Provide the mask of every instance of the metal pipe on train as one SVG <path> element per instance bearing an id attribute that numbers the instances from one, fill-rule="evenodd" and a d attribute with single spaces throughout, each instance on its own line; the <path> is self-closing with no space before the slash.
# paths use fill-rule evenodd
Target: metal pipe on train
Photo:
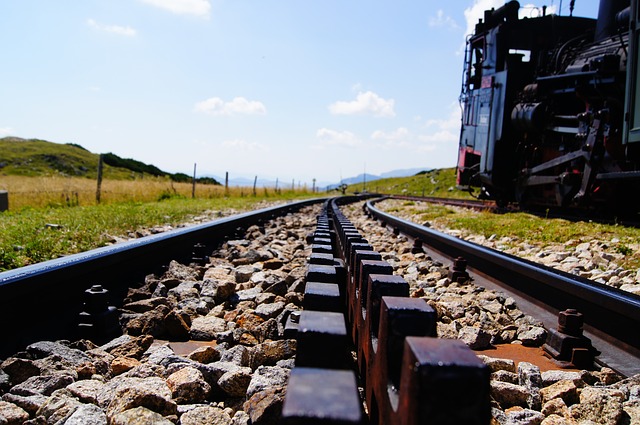
<path id="1" fill-rule="evenodd" d="M 628 8 L 630 4 L 629 0 L 601 0 L 599 5 L 596 29 L 594 41 L 599 41 L 612 36 L 618 33 L 618 29 L 626 24 L 630 21 L 622 22 L 618 22 L 618 14 Z"/>

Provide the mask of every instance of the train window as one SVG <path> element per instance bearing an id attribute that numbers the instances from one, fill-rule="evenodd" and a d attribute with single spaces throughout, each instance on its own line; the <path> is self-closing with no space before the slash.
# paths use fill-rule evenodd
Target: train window
<path id="1" fill-rule="evenodd" d="M 530 50 L 510 49 L 509 51 L 509 55 L 512 56 L 518 56 L 521 58 L 521 62 L 527 63 L 530 62 L 531 58 L 531 52 Z"/>
<path id="2" fill-rule="evenodd" d="M 468 73 L 469 77 L 468 84 L 470 88 L 475 89 L 479 88 L 482 77 L 482 65 L 484 58 L 483 50 L 484 46 L 484 39 L 474 41 L 471 47 L 471 56 L 469 64 L 469 69 Z"/>

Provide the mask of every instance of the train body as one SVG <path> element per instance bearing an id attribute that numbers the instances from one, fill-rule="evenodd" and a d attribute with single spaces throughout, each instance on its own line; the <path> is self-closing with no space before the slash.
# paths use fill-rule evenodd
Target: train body
<path id="1" fill-rule="evenodd" d="M 525 207 L 575 207 L 619 213 L 640 211 L 640 105 L 636 104 L 640 96 L 636 85 L 638 70 L 638 0 L 601 0 L 597 19 L 541 14 L 537 17 L 518 18 L 519 4 L 514 0 L 496 10 L 487 11 L 467 41 L 461 97 L 462 119 L 457 169 L 457 184 L 463 188 L 479 188 L 479 197 L 505 203 L 516 202 Z"/>

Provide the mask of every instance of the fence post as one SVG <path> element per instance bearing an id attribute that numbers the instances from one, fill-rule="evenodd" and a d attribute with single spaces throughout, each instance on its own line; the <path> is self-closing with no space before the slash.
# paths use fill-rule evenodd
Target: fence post
<path id="1" fill-rule="evenodd" d="M 225 195 L 228 196 L 229 194 L 229 189 L 228 185 L 229 179 L 229 175 L 228 170 L 225 174 Z"/>
<path id="2" fill-rule="evenodd" d="M 103 154 L 101 154 L 100 153 L 98 162 L 97 179 L 96 200 L 96 204 L 100 204 L 101 200 L 101 187 L 103 175 Z"/>
<path id="3" fill-rule="evenodd" d="M 5 211 L 7 211 L 9 207 L 8 202 L 8 191 L 2 190 L 0 190 L 0 212 Z"/>
<path id="4" fill-rule="evenodd" d="M 194 163 L 193 177 L 192 182 L 192 199 L 195 198 L 196 180 L 196 169 L 197 163 Z"/>
<path id="5" fill-rule="evenodd" d="M 253 188 L 253 195 L 255 198 L 256 194 L 256 190 L 257 178 L 257 174 L 254 179 Z"/>

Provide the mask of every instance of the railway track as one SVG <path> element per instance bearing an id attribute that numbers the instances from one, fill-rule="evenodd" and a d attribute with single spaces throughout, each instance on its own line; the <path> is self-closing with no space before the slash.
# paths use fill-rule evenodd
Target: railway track
<path id="1" fill-rule="evenodd" d="M 609 211 L 602 211 L 562 208 L 545 208 L 538 206 L 522 207 L 515 203 L 511 203 L 505 206 L 498 206 L 496 202 L 491 200 L 446 198 L 422 196 L 388 195 L 388 198 L 395 199 L 431 203 L 466 208 L 479 211 L 489 211 L 500 214 L 510 212 L 524 212 L 544 218 L 553 218 L 562 219 L 574 222 L 586 221 L 612 225 L 620 225 L 637 228 L 640 227 L 640 220 L 635 213 L 625 217 L 620 216 Z"/>
<path id="2" fill-rule="evenodd" d="M 344 261 L 336 264 L 337 273 L 316 277 L 324 283 L 313 283 L 311 294 L 315 300 L 323 294 L 327 301 L 306 307 L 315 310 L 330 310 L 326 314 L 334 317 L 337 294 L 344 292 L 347 327 L 338 331 L 323 330 L 316 325 L 319 313 L 312 311 L 303 326 L 310 332 L 331 335 L 332 352 L 345 353 L 345 341 L 352 343 L 357 361 L 353 367 L 359 376 L 371 423 L 426 423 L 443 418 L 444 423 L 481 423 L 487 417 L 489 392 L 493 401 L 514 408 L 502 391 L 517 393 L 519 389 L 497 379 L 492 379 L 490 386 L 481 366 L 464 360 L 466 356 L 461 352 L 451 357 L 452 348 L 446 346 L 450 341 L 434 338 L 436 325 L 429 321 L 437 314 L 430 308 L 435 305 L 440 320 L 452 317 L 442 306 L 447 304 L 447 295 L 442 295 L 440 283 L 416 282 L 410 269 L 424 267 L 438 268 L 438 262 L 402 260 L 403 255 L 423 256 L 426 245 L 430 255 L 436 256 L 453 266 L 445 279 L 440 271 L 436 277 L 446 287 L 460 286 L 456 296 L 472 294 L 472 298 L 487 298 L 493 312 L 497 297 L 470 285 L 460 255 L 465 254 L 470 260 L 473 278 L 481 285 L 495 286 L 496 280 L 511 282 L 531 281 L 531 286 L 559 286 L 569 291 L 570 305 L 584 307 L 589 316 L 593 311 L 582 304 L 589 296 L 583 282 L 572 282 L 571 276 L 551 277 L 556 274 L 551 270 L 531 264 L 520 266 L 517 258 L 509 259 L 507 268 L 498 265 L 505 262 L 504 256 L 470 244 L 462 247 L 455 239 L 385 214 L 375 208 L 372 201 L 367 204 L 367 212 L 385 223 L 386 231 L 380 239 L 369 243 L 363 236 L 373 234 L 371 221 L 350 222 L 333 206 L 331 213 L 337 241 L 334 255 Z M 346 384 L 345 371 L 340 375 L 318 370 L 329 367 L 309 353 L 302 365 L 301 376 L 289 384 L 301 385 L 300 391 L 290 387 L 283 414 L 292 418 L 291 423 L 329 417 L 328 423 L 358 423 L 354 412 L 358 411 L 354 388 L 355 376 Z M 575 355 L 551 361 L 551 365 L 532 366 L 550 361 L 541 349 L 527 349 L 521 350 L 517 382 L 524 385 L 537 373 L 547 378 L 554 372 L 546 371 L 540 374 L 540 369 L 570 367 L 570 362 L 580 363 L 585 350 L 594 354 L 589 341 L 588 348 L 576 347 Z M 600 339 L 587 332 L 602 352 L 596 361 L 605 361 L 627 375 L 637 375 L 639 366 L 637 346 L 610 338 Z M 532 296 L 523 296 L 522 285 L 518 284 L 515 290 L 504 285 L 498 289 L 513 296 L 535 314 L 543 313 L 545 321 L 552 318 L 548 328 L 554 337 L 547 345 L 551 352 L 559 339 L 562 345 L 574 337 L 555 331 L 558 326 L 558 311 L 549 306 L 541 307 L 541 302 L 531 303 Z M 629 312 L 625 327 L 612 334 L 637 344 L 628 331 L 637 325 L 637 298 L 624 293 L 611 294 L 608 288 L 600 288 L 600 302 L 606 306 L 613 299 L 629 305 L 613 307 Z M 501 423 L 519 423 L 516 418 L 526 416 L 537 424 L 545 418 L 534 410 L 548 397 L 548 388 L 542 388 L 542 400 L 531 394 L 523 409 L 505 414 L 493 409 L 491 415 Z M 313 377 L 324 376 L 328 394 L 321 403 L 309 395 Z M 341 400 L 351 400 L 351 408 L 338 411 L 331 408 Z M 580 316 L 565 310 L 562 316 L 565 325 Z M 404 248 L 397 248 L 392 241 L 395 237 L 408 239 Z M 568 416 L 581 417 L 581 405 L 576 405 Z M 536 345 L 523 333 L 521 344 Z M 437 325 L 437 334 L 448 332 L 440 321 Z M 425 296 L 424 288 L 432 289 L 438 297 Z M 404 346 L 396 341 L 390 343 L 390 335 L 405 340 Z M 318 236 L 326 241 L 327 224 Z M 335 368 L 348 363 L 334 361 L 330 366 Z M 481 315 L 471 320 L 473 324 L 484 321 Z M 557 293 L 553 293 L 545 302 L 556 301 Z M 489 351 L 478 351 L 492 358 L 497 355 Z M 495 333 L 491 341 L 499 341 L 502 335 Z M 438 382 L 438 394 L 433 392 L 433 382 Z M 299 345 L 298 356 L 303 354 L 306 347 Z M 418 347 L 423 343 L 430 348 L 424 352 Z M 402 322 L 398 330 L 388 324 Z M 318 354 L 318 347 L 311 347 L 309 352 Z M 568 288 L 577 283 L 581 285 L 578 290 Z M 497 368 L 492 360 L 485 358 L 485 362 Z M 442 400 L 455 400 L 455 406 Z M 599 327 L 610 322 L 600 320 Z M 576 332 L 567 326 L 561 330 Z M 403 261 L 409 262 L 409 267 L 402 266 Z M 611 310 L 604 314 L 611 318 Z M 593 363 L 593 355 L 586 361 Z M 433 252 L 433 246 L 442 252 Z M 584 337 L 580 328 L 580 340 Z M 629 382 L 637 382 L 637 376 Z M 525 324 L 531 319 L 522 319 Z"/>
<path id="3" fill-rule="evenodd" d="M 0 324 L 12 324 L 3 328 L 4 341 L 0 346 L 0 358 L 32 342 L 45 339 L 69 339 L 76 336 L 78 316 L 84 303 L 84 291 L 97 284 L 111 291 L 113 300 L 122 300 L 130 287 L 138 285 L 150 274 L 159 272 L 173 260 L 183 263 L 188 263 L 203 256 L 226 239 L 233 238 L 249 226 L 262 223 L 276 216 L 280 216 L 318 202 L 313 200 L 273 207 L 220 219 L 212 222 L 163 233 L 102 248 L 0 273 Z"/>
<path id="4" fill-rule="evenodd" d="M 556 327 L 559 312 L 570 308 L 579 310 L 584 316 L 589 337 L 599 340 L 600 346 L 606 347 L 602 359 L 607 358 L 606 363 L 627 375 L 640 374 L 640 363 L 638 353 L 640 346 L 640 334 L 628 331 L 640 325 L 640 297 L 602 284 L 471 243 L 430 229 L 393 216 L 375 208 L 374 202 L 370 202 L 367 207 L 373 217 L 383 220 L 388 225 L 427 246 L 437 254 L 443 255 L 451 260 L 457 257 L 462 257 L 484 285 L 496 286 L 519 298 L 522 305 L 526 301 L 535 312 L 535 316 L 544 321 L 547 328 Z M 617 347 L 624 347 L 618 359 L 613 352 L 617 351 Z M 633 353 L 633 357 L 629 358 L 622 353 Z"/>
<path id="5" fill-rule="evenodd" d="M 444 293 L 440 283 L 463 292 L 469 290 L 465 298 L 488 298 L 493 309 L 506 298 L 468 287 L 468 271 L 475 282 L 483 285 L 488 272 L 477 264 L 496 262 L 464 252 L 469 270 L 437 253 L 425 253 L 427 243 L 444 253 L 445 241 L 431 240 L 416 226 L 385 215 L 369 202 L 367 213 L 391 223 L 369 235 L 376 222 L 364 220 L 362 211 L 346 204 L 362 198 L 342 198 L 319 205 L 318 200 L 267 209 L 50 262 L 0 275 L 0 297 L 3 331 L 0 359 L 10 356 L 0 367 L 0 418 L 16 406 L 30 417 L 55 417 L 47 403 L 68 409 L 65 420 L 98 407 L 111 424 L 129 415 L 155 414 L 173 423 L 186 424 L 200 414 L 227 423 L 421 423 L 427 416 L 432 423 L 489 423 L 491 416 L 507 421 L 506 407 L 521 406 L 528 415 L 541 407 L 540 387 L 530 383 L 545 374 L 535 365 L 523 370 L 506 360 L 493 360 L 495 353 L 477 357 L 465 343 L 443 338 L 462 319 L 454 318 L 455 302 L 430 299 L 427 295 Z M 638 374 L 637 337 L 616 333 L 615 327 L 637 324 L 638 305 L 615 299 L 615 324 L 591 338 L 602 360 L 626 376 Z M 121 312 L 120 319 L 130 337 L 94 336 L 102 348 L 85 341 L 65 342 L 83 334 L 108 330 L 110 306 L 102 305 L 105 287 Z M 618 379 L 606 368 L 599 372 L 572 372 L 573 385 L 610 384 Z M 535 314 L 542 310 L 522 288 L 539 284 L 534 281 L 518 286 L 518 307 L 532 305 Z M 505 332 L 492 335 L 494 344 L 511 333 L 516 342 L 529 341 L 505 325 Z M 557 311 L 576 306 L 556 303 L 546 315 L 554 320 L 546 328 L 557 326 Z M 58 381 L 58 392 L 24 383 Z M 577 305 L 585 315 L 588 333 L 597 323 L 581 303 Z M 526 330 L 537 328 L 538 321 L 517 313 Z M 488 314 L 474 316 L 464 310 L 456 313 L 483 324 Z M 519 400 L 506 400 L 505 393 L 525 391 Z M 504 389 L 507 374 L 520 386 Z M 570 284 L 564 284 L 550 292 L 549 299 L 557 301 L 557 291 Z M 62 370 L 69 381 L 42 377 L 59 375 Z M 615 384 L 627 391 L 634 385 L 627 381 Z M 100 388 L 88 396 L 87 381 Z M 85 360 L 71 366 L 58 363 L 78 361 L 70 352 Z M 583 403 L 573 401 L 573 409 L 578 416 Z M 589 297 L 604 300 L 605 293 L 597 293 Z M 610 315 L 600 304 L 598 314 Z M 152 318 L 163 315 L 162 326 Z M 613 347 L 623 344 L 611 353 L 604 343 Z M 464 326 L 464 332 L 473 332 L 473 326 Z M 619 415 L 630 415 L 620 406 Z M 509 304 L 509 315 L 517 310 Z"/>
<path id="6" fill-rule="evenodd" d="M 494 201 L 470 199 L 442 198 L 438 197 L 416 196 L 411 196 L 389 195 L 389 198 L 396 199 L 440 204 L 472 209 L 481 210 L 498 211 L 499 208 Z"/>

